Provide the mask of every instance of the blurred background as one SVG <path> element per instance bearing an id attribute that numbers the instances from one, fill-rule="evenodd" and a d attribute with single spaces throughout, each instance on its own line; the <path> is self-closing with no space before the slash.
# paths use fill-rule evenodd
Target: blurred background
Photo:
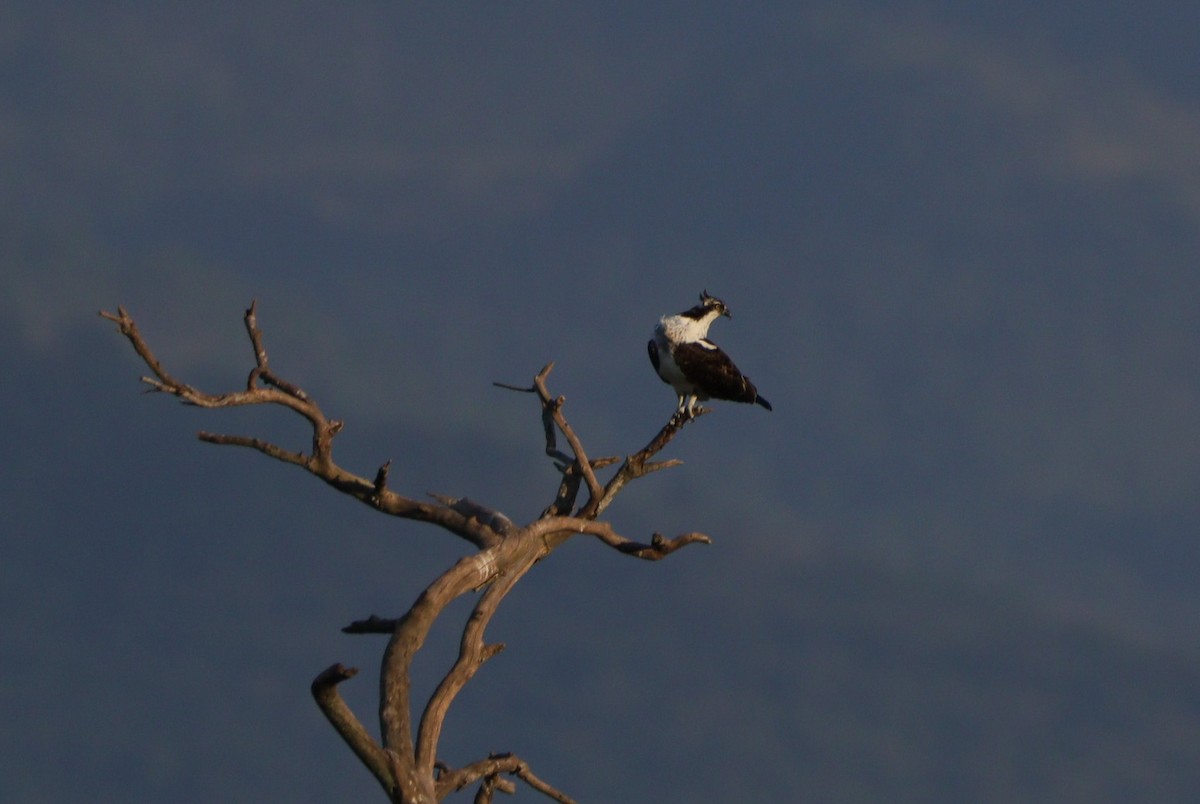
<path id="1" fill-rule="evenodd" d="M 0 24 L 0 358 L 7 461 L 1 467 L 0 798 L 9 801 L 378 801 L 380 790 L 310 702 L 308 682 L 335 660 L 364 669 L 342 692 L 372 730 L 382 638 L 342 636 L 339 627 L 371 613 L 393 617 L 469 546 L 436 529 L 380 516 L 289 466 L 195 440 L 198 429 L 271 437 L 289 449 L 309 448 L 304 423 L 277 410 L 200 411 L 140 391 L 145 368 L 98 310 L 126 306 L 170 372 L 210 392 L 240 388 L 253 361 L 240 316 L 255 298 L 273 367 L 346 422 L 335 456 L 368 477 L 388 458 L 397 491 L 468 495 L 528 522 L 553 498 L 557 476 L 544 454 L 536 400 L 491 386 L 526 383 L 552 359 L 551 387 L 593 455 L 631 453 L 652 437 L 676 404 L 644 355 L 656 318 L 689 307 L 706 288 L 734 311 L 711 330 L 775 409 L 726 404 L 685 430 L 665 453 L 685 465 L 635 483 L 609 511 L 612 523 L 631 538 L 703 530 L 715 541 L 648 565 L 583 539 L 565 546 L 516 587 L 488 633 L 509 648 L 484 668 L 451 711 L 441 758 L 454 765 L 510 750 L 579 801 L 1167 802 L 1200 800 L 1200 343 L 1200 118 L 1195 3 L 874 2 L 605 4 L 13 3 Z M 468 600 L 449 612 L 416 669 L 426 691 L 450 663 Z"/>

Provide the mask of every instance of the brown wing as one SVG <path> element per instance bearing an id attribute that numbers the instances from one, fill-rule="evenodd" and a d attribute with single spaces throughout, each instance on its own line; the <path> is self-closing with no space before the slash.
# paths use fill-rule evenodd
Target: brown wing
<path id="1" fill-rule="evenodd" d="M 674 346 L 673 357 L 680 369 L 697 387 L 705 397 L 748 403 L 754 403 L 759 399 L 756 388 L 748 378 L 743 375 L 732 361 L 720 348 L 707 340 Z"/>

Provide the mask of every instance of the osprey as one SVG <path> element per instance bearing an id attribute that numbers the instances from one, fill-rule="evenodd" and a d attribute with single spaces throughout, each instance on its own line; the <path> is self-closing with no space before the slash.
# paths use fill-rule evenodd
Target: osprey
<path id="1" fill-rule="evenodd" d="M 700 294 L 700 304 L 678 314 L 662 317 L 648 346 L 650 360 L 661 379 L 674 388 L 679 397 L 679 405 L 675 415 L 685 415 L 689 418 L 696 414 L 697 402 L 712 398 L 747 403 L 756 403 L 769 410 L 773 409 L 768 401 L 759 395 L 754 385 L 719 347 L 707 338 L 708 328 L 719 316 L 731 317 L 728 307 L 720 300 L 705 293 Z"/>

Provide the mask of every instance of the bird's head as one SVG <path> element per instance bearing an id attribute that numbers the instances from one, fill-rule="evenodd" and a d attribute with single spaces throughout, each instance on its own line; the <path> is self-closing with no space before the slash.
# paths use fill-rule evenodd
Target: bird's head
<path id="1" fill-rule="evenodd" d="M 731 313 L 725 303 L 719 299 L 708 294 L 706 290 L 700 294 L 700 299 L 701 307 L 706 310 L 715 311 L 720 315 L 726 317 L 731 318 Z"/>

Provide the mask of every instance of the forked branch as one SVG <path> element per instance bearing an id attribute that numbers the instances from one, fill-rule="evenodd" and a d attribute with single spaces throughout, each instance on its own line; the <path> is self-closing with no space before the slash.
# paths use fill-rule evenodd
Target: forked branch
<path id="1" fill-rule="evenodd" d="M 565 516 L 572 512 L 582 479 L 589 489 L 589 500 L 575 515 L 583 519 L 594 520 L 611 504 L 617 495 L 630 481 L 660 470 L 680 465 L 680 460 L 651 461 L 653 457 L 670 443 L 686 424 L 708 413 L 708 409 L 699 409 L 690 417 L 672 416 L 659 432 L 639 451 L 626 457 L 617 472 L 602 486 L 594 471 L 618 462 L 618 458 L 589 459 L 579 438 L 563 413 L 565 397 L 551 395 L 546 380 L 555 365 L 551 361 L 536 375 L 532 387 L 526 388 L 498 382 L 493 385 L 510 390 L 536 394 L 541 402 L 547 454 L 553 458 L 563 477 L 554 501 L 543 513 L 543 517 Z M 569 456 L 557 449 L 556 431 L 561 432 L 571 448 L 573 455 Z"/>

